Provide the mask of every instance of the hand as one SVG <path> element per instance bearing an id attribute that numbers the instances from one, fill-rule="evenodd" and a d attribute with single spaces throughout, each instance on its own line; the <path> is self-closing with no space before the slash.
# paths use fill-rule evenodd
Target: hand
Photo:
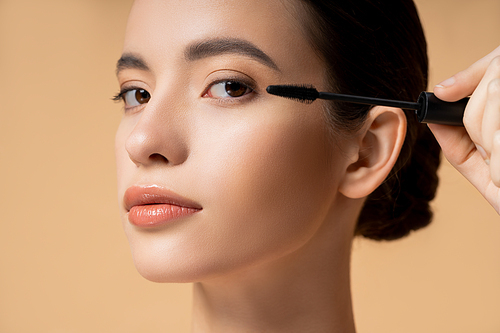
<path id="1" fill-rule="evenodd" d="M 456 74 L 435 87 L 434 92 L 437 97 L 443 100 L 452 102 L 472 94 L 464 115 L 464 128 L 432 124 L 428 126 L 434 134 L 442 149 L 444 155 L 452 165 L 470 181 L 496 210 L 500 215 L 500 46 L 465 70 Z"/>

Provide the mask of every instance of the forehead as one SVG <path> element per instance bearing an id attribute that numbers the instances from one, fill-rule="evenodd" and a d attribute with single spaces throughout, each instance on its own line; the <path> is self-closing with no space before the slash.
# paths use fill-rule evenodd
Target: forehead
<path id="1" fill-rule="evenodd" d="M 299 65 L 307 66 L 315 56 L 314 52 L 305 37 L 298 19 L 299 1 L 265 0 L 242 1 L 238 0 L 210 0 L 206 1 L 190 0 L 175 1 L 155 0 L 136 0 L 132 8 L 127 27 L 124 52 L 136 54 L 147 55 L 152 58 L 160 58 L 185 53 L 185 48 L 193 42 L 205 39 L 228 38 L 247 41 L 261 49 L 279 64 L 277 66 L 291 69 Z"/>
<path id="2" fill-rule="evenodd" d="M 240 1 L 232 0 L 210 0 L 206 1 L 194 0 L 135 0 L 129 19 L 129 28 L 139 29 L 153 37 L 155 31 L 170 32 L 170 39 L 180 35 L 201 37 L 212 34 L 238 34 L 242 37 L 248 33 L 263 34 L 268 36 L 285 32 L 292 32 L 288 30 L 293 24 L 294 19 L 292 13 L 295 1 L 265 0 Z"/>

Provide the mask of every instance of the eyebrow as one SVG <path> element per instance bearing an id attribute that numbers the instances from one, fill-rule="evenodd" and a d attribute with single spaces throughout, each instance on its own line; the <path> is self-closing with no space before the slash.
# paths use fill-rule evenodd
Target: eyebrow
<path id="1" fill-rule="evenodd" d="M 199 42 L 195 42 L 187 46 L 184 53 L 185 60 L 194 61 L 225 54 L 235 54 L 245 56 L 254 59 L 276 71 L 280 71 L 278 67 L 272 59 L 264 52 L 252 43 L 241 39 L 229 38 L 225 38 L 221 39 L 216 39 L 204 40 Z M 129 53 L 124 53 L 117 62 L 116 67 L 116 75 L 126 69 L 135 69 L 147 71 L 150 70 L 147 64 L 140 56 Z"/>
<path id="2" fill-rule="evenodd" d="M 276 71 L 280 71 L 278 67 L 272 59 L 263 51 L 253 44 L 245 40 L 233 38 L 221 38 L 219 39 L 210 39 L 192 43 L 186 48 L 184 56 L 189 61 L 193 61 L 225 54 L 235 54 L 245 56 L 254 59 Z"/>
<path id="3" fill-rule="evenodd" d="M 117 62 L 116 67 L 116 75 L 117 75 L 122 71 L 126 69 L 137 69 L 147 71 L 149 71 L 149 68 L 144 60 L 140 57 L 136 55 L 128 53 L 124 53 Z"/>

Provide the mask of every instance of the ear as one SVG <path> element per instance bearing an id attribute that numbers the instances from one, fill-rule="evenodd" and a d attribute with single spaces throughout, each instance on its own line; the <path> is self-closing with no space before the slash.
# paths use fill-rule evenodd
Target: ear
<path id="1" fill-rule="evenodd" d="M 370 110 L 366 122 L 356 138 L 356 145 L 353 149 L 353 157 L 352 162 L 348 165 L 340 184 L 339 191 L 347 197 L 355 199 L 366 197 L 371 193 L 384 181 L 394 165 L 398 157 L 405 138 L 407 121 L 404 113 L 401 109 L 395 108 L 376 106 Z"/>

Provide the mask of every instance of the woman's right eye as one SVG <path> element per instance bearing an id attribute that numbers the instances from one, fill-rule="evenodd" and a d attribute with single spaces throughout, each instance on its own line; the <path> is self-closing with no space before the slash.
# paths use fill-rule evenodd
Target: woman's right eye
<path id="1" fill-rule="evenodd" d="M 128 89 L 121 92 L 113 99 L 118 100 L 123 100 L 125 104 L 125 108 L 129 108 L 137 106 L 148 103 L 151 97 L 150 93 L 146 90 L 138 88 L 133 89 Z"/>

